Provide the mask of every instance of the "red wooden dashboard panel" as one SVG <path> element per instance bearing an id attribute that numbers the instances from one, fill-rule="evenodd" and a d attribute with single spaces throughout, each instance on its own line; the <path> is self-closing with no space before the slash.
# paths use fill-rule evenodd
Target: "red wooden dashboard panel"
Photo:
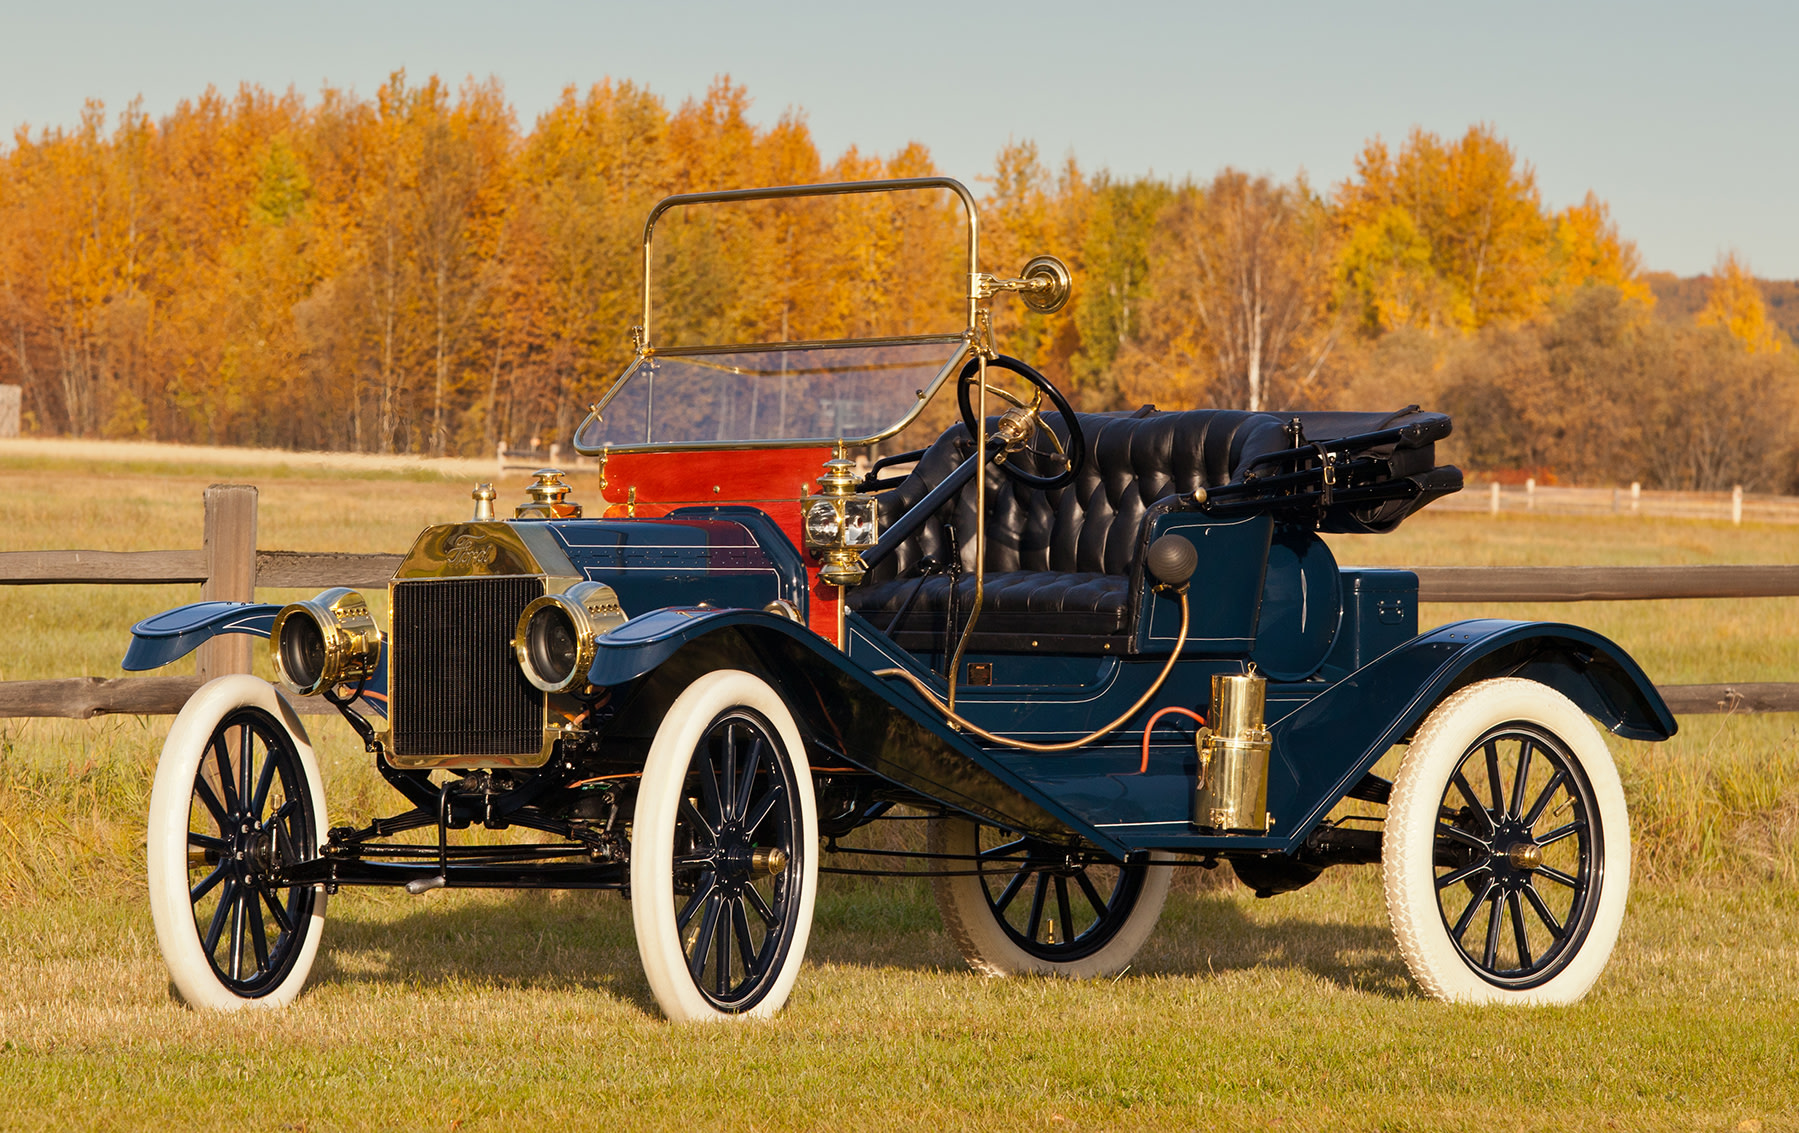
<path id="1" fill-rule="evenodd" d="M 816 491 L 816 479 L 833 453 L 829 447 L 816 448 L 607 454 L 602 465 L 600 485 L 607 517 L 656 516 L 683 506 L 749 505 L 767 512 L 805 557 L 811 585 L 808 622 L 813 630 L 838 645 L 839 588 L 818 582 L 819 565 L 803 552 L 800 501 L 804 494 Z"/>

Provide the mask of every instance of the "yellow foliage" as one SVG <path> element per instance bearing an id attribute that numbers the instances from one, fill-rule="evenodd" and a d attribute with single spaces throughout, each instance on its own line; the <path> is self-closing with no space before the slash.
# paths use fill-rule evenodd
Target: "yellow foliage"
<path id="1" fill-rule="evenodd" d="M 1785 344 L 1784 338 L 1768 319 L 1764 299 L 1751 273 L 1733 250 L 1720 260 L 1710 285 L 1706 306 L 1695 318 L 1700 325 L 1723 327 L 1752 354 L 1772 354 L 1780 352 Z"/>
<path id="2" fill-rule="evenodd" d="M 1448 284 L 1432 268 L 1430 244 L 1406 208 L 1393 203 L 1347 231 L 1339 260 L 1337 273 L 1349 307 L 1357 312 L 1364 331 L 1385 332 L 1405 327 L 1434 330 L 1444 326 L 1451 303 Z"/>
<path id="3" fill-rule="evenodd" d="M 1634 242 L 1622 239 L 1609 215 L 1609 207 L 1590 190 L 1581 204 L 1569 207 L 1556 216 L 1556 262 L 1553 283 L 1554 290 L 1565 293 L 1591 283 L 1615 287 L 1627 297 L 1648 306 L 1654 306 L 1654 295 L 1641 276 L 1640 259 Z"/>
<path id="4" fill-rule="evenodd" d="M 1603 202 L 1590 192 L 1582 203 L 1551 216 L 1542 205 L 1533 170 L 1488 126 L 1475 126 L 1453 143 L 1416 128 L 1396 156 L 1378 137 L 1357 158 L 1355 175 L 1337 189 L 1336 220 L 1344 234 L 1338 269 L 1341 297 L 1366 332 L 1379 333 L 1403 327 L 1470 332 L 1486 325 L 1510 325 L 1537 319 L 1556 301 L 1591 283 L 1611 285 L 1645 304 L 1652 303 L 1633 244 L 1620 238 Z"/>

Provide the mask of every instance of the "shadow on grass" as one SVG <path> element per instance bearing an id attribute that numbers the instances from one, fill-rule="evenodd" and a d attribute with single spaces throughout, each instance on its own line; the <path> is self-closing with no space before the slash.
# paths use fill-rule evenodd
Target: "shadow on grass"
<path id="1" fill-rule="evenodd" d="M 354 891 L 333 898 L 323 945 L 310 982 L 321 985 L 478 983 L 505 989 L 592 991 L 656 1012 L 639 962 L 628 902 L 610 892 L 479 891 L 439 892 L 401 904 L 390 898 L 359 902 Z"/>
<path id="2" fill-rule="evenodd" d="M 628 903 L 611 892 L 441 892 L 407 903 L 388 896 L 359 902 L 354 892 L 334 898 L 325 942 L 312 978 L 318 984 L 352 985 L 478 983 L 506 989 L 593 991 L 656 1014 L 640 964 Z M 1405 971 L 1386 927 L 1355 923 L 1349 915 L 1320 917 L 1296 900 L 1295 916 L 1253 917 L 1241 892 L 1206 890 L 1172 894 L 1159 926 L 1125 977 L 1188 976 L 1262 970 L 1295 970 L 1346 988 L 1394 997 L 1411 994 Z M 923 881 L 847 882 L 832 878 L 822 884 L 807 954 L 810 964 L 861 969 L 896 969 L 925 972 L 961 970 L 964 961 L 944 935 L 928 885 Z"/>
<path id="3" fill-rule="evenodd" d="M 1172 895 L 1155 934 L 1140 955 L 1134 970 L 1147 975 L 1185 975 L 1285 969 L 1299 971 L 1347 989 L 1401 999 L 1415 994 L 1389 928 L 1384 924 L 1357 923 L 1347 911 L 1319 916 L 1315 901 L 1296 895 L 1275 896 L 1268 905 L 1256 904 L 1273 915 L 1250 916 L 1251 901 L 1239 890 Z M 1280 906 L 1281 901 L 1289 902 L 1290 915 Z"/>
<path id="4" fill-rule="evenodd" d="M 1125 976 L 1187 976 L 1255 970 L 1296 970 L 1345 988 L 1396 997 L 1413 995 L 1408 976 L 1386 923 L 1358 923 L 1349 909 L 1333 910 L 1330 896 L 1309 894 L 1273 898 L 1273 904 L 1254 903 L 1240 887 L 1214 885 L 1195 892 L 1184 886 L 1171 895 L 1156 930 Z M 808 958 L 816 963 L 848 967 L 959 970 L 964 961 L 944 934 L 927 882 L 907 880 L 882 883 L 840 882 L 822 887 Z M 1273 916 L 1258 915 L 1265 907 Z"/>

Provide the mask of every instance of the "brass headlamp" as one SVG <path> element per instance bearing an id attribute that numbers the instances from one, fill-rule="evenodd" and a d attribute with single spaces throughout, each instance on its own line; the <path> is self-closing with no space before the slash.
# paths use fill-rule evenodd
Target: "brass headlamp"
<path id="1" fill-rule="evenodd" d="M 866 572 L 859 553 L 875 545 L 878 538 L 878 515 L 874 496 L 856 491 L 859 480 L 854 463 L 839 451 L 838 455 L 824 464 L 824 473 L 818 478 L 819 492 L 805 497 L 802 502 L 802 523 L 806 550 L 823 563 L 819 579 L 828 584 L 847 587 L 859 584 Z"/>
<path id="2" fill-rule="evenodd" d="M 270 648 L 273 665 L 284 688 L 295 695 L 310 696 L 341 684 L 358 682 L 373 674 L 379 662 L 382 637 L 360 592 L 344 588 L 332 588 L 307 601 L 287 605 L 278 613 L 271 628 Z"/>
<path id="3" fill-rule="evenodd" d="M 627 619 L 614 590 L 601 582 L 581 582 L 562 593 L 540 596 L 526 606 L 517 623 L 513 644 L 522 672 L 534 687 L 547 692 L 565 692 L 583 685 L 595 659 L 598 639 L 624 624 Z"/>

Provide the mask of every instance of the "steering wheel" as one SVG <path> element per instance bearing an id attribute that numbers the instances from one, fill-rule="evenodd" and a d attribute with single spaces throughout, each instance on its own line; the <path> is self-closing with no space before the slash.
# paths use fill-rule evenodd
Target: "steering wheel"
<path id="1" fill-rule="evenodd" d="M 1043 375 L 1027 364 L 1013 357 L 1001 355 L 988 361 L 988 367 L 1007 370 L 1021 378 L 1049 399 L 1065 423 L 1068 434 L 1067 447 L 1056 453 L 1066 464 L 1061 472 L 1047 477 L 1024 471 L 1009 459 L 1000 464 L 1005 473 L 1022 484 L 1042 490 L 1061 488 L 1071 482 L 1085 458 L 1086 441 L 1074 410 L 1063 394 Z M 977 434 L 976 417 L 971 402 L 971 389 L 978 379 L 980 359 L 972 357 L 961 371 L 958 381 L 958 399 L 963 422 L 971 438 Z M 1024 408 L 1024 402 L 1002 390 L 989 385 L 988 390 L 1016 406 Z M 1061 449 L 1059 439 L 1050 431 L 1051 440 Z M 1031 449 L 1043 457 L 1050 454 Z"/>

